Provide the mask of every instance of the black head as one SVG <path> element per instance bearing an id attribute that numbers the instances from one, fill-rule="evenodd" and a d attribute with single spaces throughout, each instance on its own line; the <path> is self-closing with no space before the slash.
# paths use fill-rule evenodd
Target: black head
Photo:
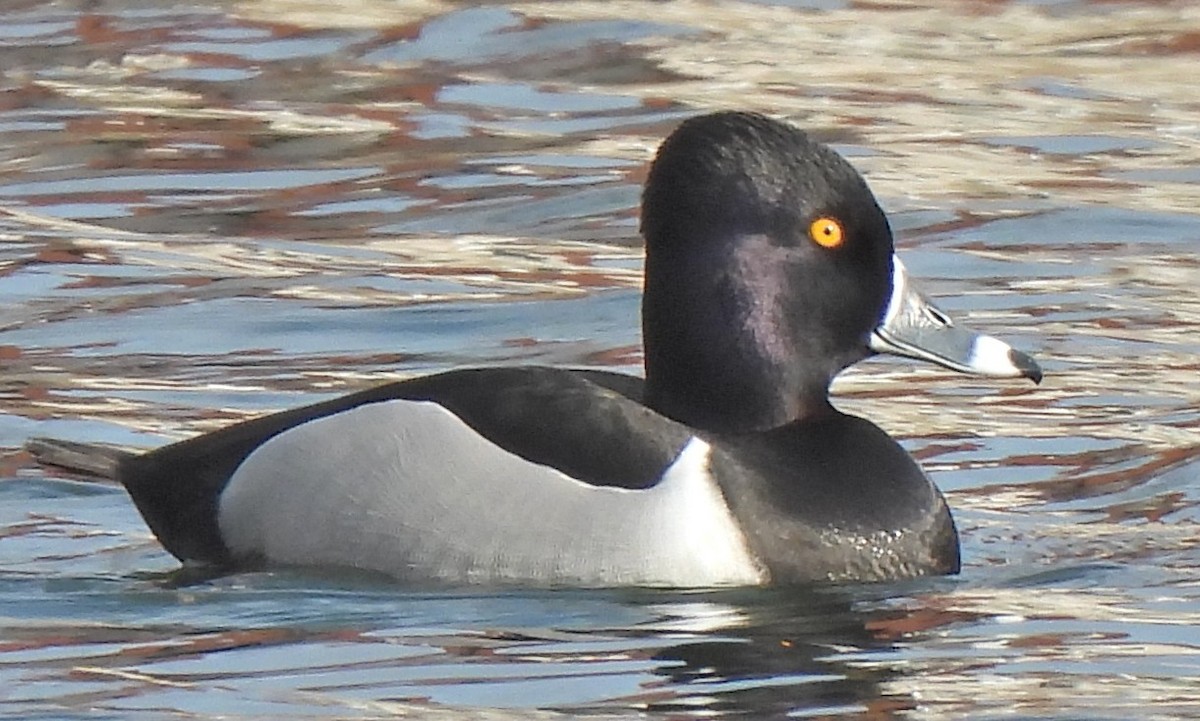
<path id="1" fill-rule="evenodd" d="M 870 354 L 867 341 L 883 314 L 891 289 L 893 242 L 887 219 L 860 175 L 836 153 L 792 126 L 756 114 L 724 112 L 686 120 L 662 145 L 651 168 L 643 196 L 641 229 L 646 245 L 643 323 L 648 403 L 658 411 L 693 426 L 710 430 L 761 430 L 828 410 L 827 387 L 838 371 Z"/>

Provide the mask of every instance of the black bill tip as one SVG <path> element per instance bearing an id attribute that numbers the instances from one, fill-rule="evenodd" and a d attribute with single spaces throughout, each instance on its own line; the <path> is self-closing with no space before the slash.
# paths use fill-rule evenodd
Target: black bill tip
<path id="1" fill-rule="evenodd" d="M 1013 366 L 1019 371 L 1021 376 L 1031 380 L 1035 385 L 1040 384 L 1043 378 L 1043 372 L 1039 364 L 1030 356 L 1014 349 L 1010 349 L 1008 353 L 1009 360 Z"/>

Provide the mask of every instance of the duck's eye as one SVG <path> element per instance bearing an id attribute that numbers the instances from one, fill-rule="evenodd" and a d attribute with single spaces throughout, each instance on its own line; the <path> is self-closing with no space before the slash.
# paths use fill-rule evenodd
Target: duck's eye
<path id="1" fill-rule="evenodd" d="M 809 228 L 809 234 L 813 241 L 823 247 L 832 249 L 841 246 L 845 239 L 844 229 L 839 221 L 833 218 L 822 216 L 813 221 Z"/>

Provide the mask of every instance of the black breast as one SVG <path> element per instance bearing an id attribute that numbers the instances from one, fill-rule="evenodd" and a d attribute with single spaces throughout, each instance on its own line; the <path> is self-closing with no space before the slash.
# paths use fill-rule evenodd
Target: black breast
<path id="1" fill-rule="evenodd" d="M 767 564 L 775 583 L 835 580 L 871 581 L 953 573 L 959 570 L 958 535 L 942 495 L 903 448 L 870 421 L 836 412 L 800 421 L 764 433 L 719 439 L 712 467 L 755 553 Z"/>

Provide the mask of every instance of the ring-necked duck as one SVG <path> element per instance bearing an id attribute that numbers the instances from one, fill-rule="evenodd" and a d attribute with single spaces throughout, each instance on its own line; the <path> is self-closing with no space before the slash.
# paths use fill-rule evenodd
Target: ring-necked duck
<path id="1" fill-rule="evenodd" d="M 835 374 L 876 352 L 916 357 L 971 374 L 1041 380 L 1037 363 L 998 340 L 956 327 L 914 290 L 894 252 L 889 223 L 861 176 L 836 153 L 789 125 L 756 114 L 724 112 L 688 119 L 662 144 L 645 183 L 641 228 L 646 247 L 643 323 L 646 379 L 602 371 L 530 367 L 471 368 L 393 383 L 331 401 L 262 417 L 139 455 L 118 453 L 114 471 L 165 548 L 184 561 L 239 566 L 262 563 L 362 568 L 414 579 L 551 584 L 699 586 L 897 578 L 958 571 L 959 549 L 955 527 L 943 497 L 910 456 L 875 424 L 835 410 L 826 394 Z M 71 444 L 32 443 L 52 463 Z"/>

